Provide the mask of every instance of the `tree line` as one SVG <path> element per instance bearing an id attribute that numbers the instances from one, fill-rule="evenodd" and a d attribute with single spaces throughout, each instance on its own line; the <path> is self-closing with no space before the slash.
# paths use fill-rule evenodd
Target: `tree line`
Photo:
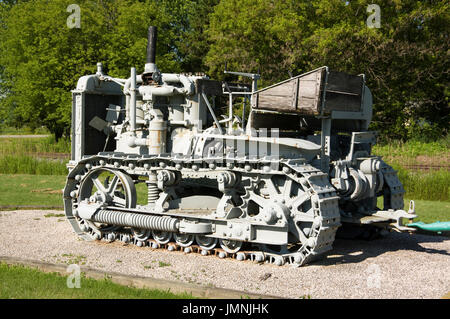
<path id="1" fill-rule="evenodd" d="M 363 73 L 374 97 L 374 116 L 371 129 L 378 130 L 384 138 L 407 140 L 411 138 L 435 139 L 448 133 L 450 119 L 449 104 L 449 46 L 450 14 L 448 1 L 372 0 L 319 0 L 315 1 L 289 0 L 77 0 L 76 4 L 80 7 L 80 27 L 70 28 L 66 22 L 71 13 L 66 10 L 75 0 L 0 0 L 0 122 L 19 127 L 25 124 L 32 127 L 45 126 L 58 137 L 70 134 L 71 92 L 80 76 L 96 73 L 96 62 L 102 62 L 108 74 L 115 77 L 128 77 L 130 66 L 136 66 L 139 72 L 143 70 L 147 40 L 147 26 L 152 25 L 158 26 L 157 64 L 165 72 L 203 72 L 215 79 L 226 80 L 228 75 L 223 73 L 225 62 L 229 69 L 262 74 L 262 87 L 324 65 L 333 69 L 353 74 Z M 368 26 L 373 12 L 367 9 L 374 1 L 379 6 L 378 27 Z"/>

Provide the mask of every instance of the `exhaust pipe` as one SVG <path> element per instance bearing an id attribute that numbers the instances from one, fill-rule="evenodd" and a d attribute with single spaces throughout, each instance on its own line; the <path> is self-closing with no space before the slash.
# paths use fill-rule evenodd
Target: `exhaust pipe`
<path id="1" fill-rule="evenodd" d="M 159 72 L 155 62 L 156 62 L 156 52 L 157 32 L 157 28 L 154 26 L 150 26 L 148 29 L 148 35 L 147 52 L 145 69 L 144 74 L 149 73 Z"/>
<path id="2" fill-rule="evenodd" d="M 155 64 L 156 52 L 156 46 L 157 28 L 153 26 L 150 26 L 148 30 L 148 37 L 147 52 L 147 56 L 146 63 L 151 63 Z"/>

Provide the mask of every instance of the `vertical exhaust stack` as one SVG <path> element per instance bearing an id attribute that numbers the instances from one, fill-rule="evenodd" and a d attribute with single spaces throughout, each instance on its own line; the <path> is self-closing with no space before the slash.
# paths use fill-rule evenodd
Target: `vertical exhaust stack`
<path id="1" fill-rule="evenodd" d="M 148 37 L 147 52 L 145 69 L 144 74 L 149 73 L 159 72 L 155 62 L 156 60 L 156 52 L 157 32 L 157 28 L 154 26 L 150 26 L 148 29 Z"/>
<path id="2" fill-rule="evenodd" d="M 147 53 L 147 57 L 146 64 L 151 63 L 155 64 L 156 52 L 156 42 L 157 32 L 157 28 L 153 26 L 150 26 L 148 30 L 148 36 Z"/>

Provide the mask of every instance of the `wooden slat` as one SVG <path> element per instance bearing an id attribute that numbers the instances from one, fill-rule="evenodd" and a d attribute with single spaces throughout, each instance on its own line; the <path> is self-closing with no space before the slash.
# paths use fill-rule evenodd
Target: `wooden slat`
<path id="1" fill-rule="evenodd" d="M 292 98 L 295 93 L 295 80 L 293 80 L 282 84 L 278 86 L 273 87 L 265 91 L 260 92 L 258 95 L 258 108 L 268 109 L 275 110 L 293 110 Z"/>

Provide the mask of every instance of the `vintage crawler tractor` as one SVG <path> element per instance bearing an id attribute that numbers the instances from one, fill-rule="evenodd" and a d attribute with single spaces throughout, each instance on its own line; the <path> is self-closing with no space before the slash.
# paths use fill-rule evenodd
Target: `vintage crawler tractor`
<path id="1" fill-rule="evenodd" d="M 402 223 L 403 219 L 411 220 L 416 217 L 413 202 L 408 212 L 403 210 L 403 188 L 394 170 L 379 157 L 370 153 L 377 136 L 368 129 L 372 114 L 372 97 L 362 75 L 355 76 L 332 71 L 326 66 L 262 89 L 257 88 L 258 74 L 226 72 L 252 78 L 252 86 L 215 81 L 203 75 L 192 75 L 161 73 L 155 64 L 156 28 L 150 26 L 145 71 L 138 75 L 133 67 L 129 79 L 114 78 L 104 74 L 100 63 L 96 74 L 81 77 L 73 94 L 72 153 L 64 196 L 65 213 L 75 232 L 85 240 L 117 240 L 142 246 L 236 258 L 276 264 L 303 265 L 331 250 L 339 227 L 354 225 L 359 230 L 393 229 L 400 231 L 415 231 Z M 223 118 L 216 115 L 218 98 L 227 101 L 228 115 Z M 242 103 L 244 115 L 238 117 L 233 112 L 234 103 Z M 379 196 L 383 199 L 382 209 L 377 206 Z"/>

